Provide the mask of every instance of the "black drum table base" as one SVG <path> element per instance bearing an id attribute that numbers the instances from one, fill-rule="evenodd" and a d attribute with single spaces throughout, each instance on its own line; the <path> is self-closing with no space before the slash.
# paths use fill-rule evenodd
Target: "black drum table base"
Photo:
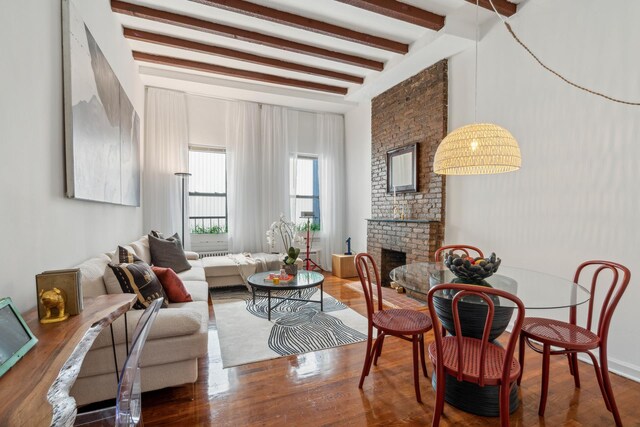
<path id="1" fill-rule="evenodd" d="M 445 397 L 445 401 L 451 405 L 466 412 L 481 416 L 494 417 L 499 417 L 499 386 L 487 386 L 481 387 L 476 384 L 457 380 L 454 376 L 446 374 Z M 510 404 L 509 412 L 512 413 L 517 410 L 520 404 L 518 393 L 518 386 L 513 384 L 510 394 Z M 432 376 L 432 384 L 435 390 L 437 380 L 435 371 Z"/>

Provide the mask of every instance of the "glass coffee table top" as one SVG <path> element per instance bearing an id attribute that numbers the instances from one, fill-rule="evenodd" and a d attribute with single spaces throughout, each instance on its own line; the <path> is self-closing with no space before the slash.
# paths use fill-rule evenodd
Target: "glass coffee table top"
<path id="1" fill-rule="evenodd" d="M 550 309 L 568 307 L 579 305 L 588 301 L 590 297 L 589 291 L 582 286 L 574 284 L 572 281 L 545 273 L 516 267 L 500 266 L 499 271 L 484 280 L 492 287 L 503 290 L 516 295 L 521 299 L 526 309 Z M 442 283 L 454 283 L 459 279 L 441 262 L 410 263 L 396 268 L 390 272 L 391 279 L 408 290 L 425 296 L 432 287 Z M 436 296 L 452 299 L 454 295 L 441 293 Z M 501 298 L 500 300 L 505 306 L 512 305 L 510 301 Z M 473 298 L 465 302 L 484 303 L 479 300 Z"/>
<path id="2" fill-rule="evenodd" d="M 275 285 L 273 282 L 264 280 L 271 274 L 278 274 L 278 271 L 271 271 L 256 273 L 247 278 L 250 285 L 259 289 L 286 290 L 301 289 L 320 285 L 324 279 L 323 275 L 315 271 L 299 270 L 292 280 L 288 282 L 281 282 Z"/>

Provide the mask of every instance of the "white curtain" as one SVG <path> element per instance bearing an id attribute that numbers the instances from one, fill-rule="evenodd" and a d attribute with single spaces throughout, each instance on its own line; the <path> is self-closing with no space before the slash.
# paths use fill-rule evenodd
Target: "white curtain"
<path id="1" fill-rule="evenodd" d="M 292 150 L 292 144 L 289 139 L 288 130 L 288 110 L 282 107 L 267 105 L 261 105 L 261 154 L 263 173 L 260 181 L 261 187 L 260 193 L 262 197 L 261 209 L 256 217 L 262 228 L 263 252 L 269 252 L 273 250 L 267 243 L 265 233 L 272 223 L 277 220 L 282 213 L 287 219 L 296 220 L 291 218 L 290 201 L 290 162 L 289 157 Z M 289 249 L 277 246 L 274 250 L 285 251 Z"/>
<path id="2" fill-rule="evenodd" d="M 182 234 L 183 223 L 181 225 L 182 180 L 175 173 L 188 171 L 188 119 L 185 95 L 183 93 L 153 88 L 148 88 L 146 100 L 146 134 L 143 177 L 143 219 L 144 231 L 157 230 L 168 236 L 176 232 Z M 190 237 L 188 219 L 188 203 L 185 203 L 184 228 L 185 232 L 183 237 L 185 248 L 190 248 Z M 186 188 L 185 201 L 188 201 L 188 185 Z"/>
<path id="3" fill-rule="evenodd" d="M 345 188 L 344 133 L 344 119 L 341 115 L 318 113 L 317 118 L 319 183 L 320 219 L 321 228 L 320 233 L 320 264 L 323 269 L 330 271 L 332 254 L 337 253 L 343 253 L 346 238 L 344 234 L 345 212 Z"/>
<path id="4" fill-rule="evenodd" d="M 272 248 L 267 244 L 266 232 L 270 226 L 281 214 L 290 219 L 290 172 L 289 155 L 295 148 L 295 144 L 289 142 L 288 127 L 288 112 L 285 108 L 267 105 L 260 106 L 249 102 L 234 102 L 229 104 L 228 115 L 227 153 L 229 248 L 230 252 L 271 252 Z M 278 246 L 277 250 L 284 249 Z"/>

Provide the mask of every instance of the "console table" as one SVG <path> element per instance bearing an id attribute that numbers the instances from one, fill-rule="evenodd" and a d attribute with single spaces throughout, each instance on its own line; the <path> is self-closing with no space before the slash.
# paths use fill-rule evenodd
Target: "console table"
<path id="1" fill-rule="evenodd" d="M 116 294 L 84 299 L 84 309 L 80 314 L 60 323 L 40 324 L 36 308 L 24 314 L 24 318 L 31 330 L 38 339 L 38 343 L 4 375 L 0 379 L 0 426 L 69 426 L 73 424 L 77 412 L 75 400 L 68 394 L 76 379 L 85 356 L 100 332 L 132 307 L 136 298 L 134 294 Z"/>

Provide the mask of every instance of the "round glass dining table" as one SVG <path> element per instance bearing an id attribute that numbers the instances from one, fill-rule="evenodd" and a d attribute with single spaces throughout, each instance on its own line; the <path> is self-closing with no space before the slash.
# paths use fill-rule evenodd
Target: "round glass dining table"
<path id="1" fill-rule="evenodd" d="M 574 283 L 570 280 L 562 278 L 545 273 L 516 267 L 500 266 L 499 271 L 484 280 L 492 287 L 506 291 L 519 297 L 527 310 L 536 309 L 552 309 L 576 306 L 587 302 L 590 297 L 589 291 L 582 286 Z M 424 296 L 425 302 L 428 291 L 438 284 L 456 282 L 456 277 L 442 262 L 426 262 L 403 265 L 394 269 L 390 272 L 390 279 L 411 292 Z M 505 306 L 514 305 L 508 300 L 500 298 L 500 303 Z M 434 295 L 436 296 L 451 299 L 453 295 L 445 295 L 441 292 Z M 471 299 L 465 302 L 484 304 L 483 300 Z"/>
<path id="2" fill-rule="evenodd" d="M 590 294 L 587 289 L 568 280 L 541 272 L 514 267 L 500 266 L 499 272 L 485 279 L 483 284 L 506 291 L 519 297 L 529 314 L 529 310 L 565 308 L 583 304 L 589 300 Z M 442 262 L 410 263 L 393 269 L 390 273 L 390 279 L 405 288 L 410 296 L 426 301 L 429 290 L 436 285 L 443 283 L 454 283 L 459 280 Z M 447 374 L 445 399 L 449 404 L 468 412 L 484 416 L 499 416 L 499 389 L 495 386 L 481 387 L 473 383 L 459 382 L 455 378 Z M 486 312 L 486 301 L 471 294 L 462 298 L 459 306 L 463 335 L 481 338 Z M 490 340 L 500 335 L 506 328 L 512 316 L 515 305 L 509 300 L 501 297 L 494 301 L 496 309 Z M 435 313 L 449 332 L 453 332 L 451 312 L 451 300 L 456 293 L 445 291 L 439 291 L 434 294 L 434 303 Z M 510 412 L 515 411 L 520 404 L 516 384 L 510 392 Z M 432 380 L 434 387 L 437 380 L 434 373 Z M 472 321 L 464 322 L 464 315 Z"/>

